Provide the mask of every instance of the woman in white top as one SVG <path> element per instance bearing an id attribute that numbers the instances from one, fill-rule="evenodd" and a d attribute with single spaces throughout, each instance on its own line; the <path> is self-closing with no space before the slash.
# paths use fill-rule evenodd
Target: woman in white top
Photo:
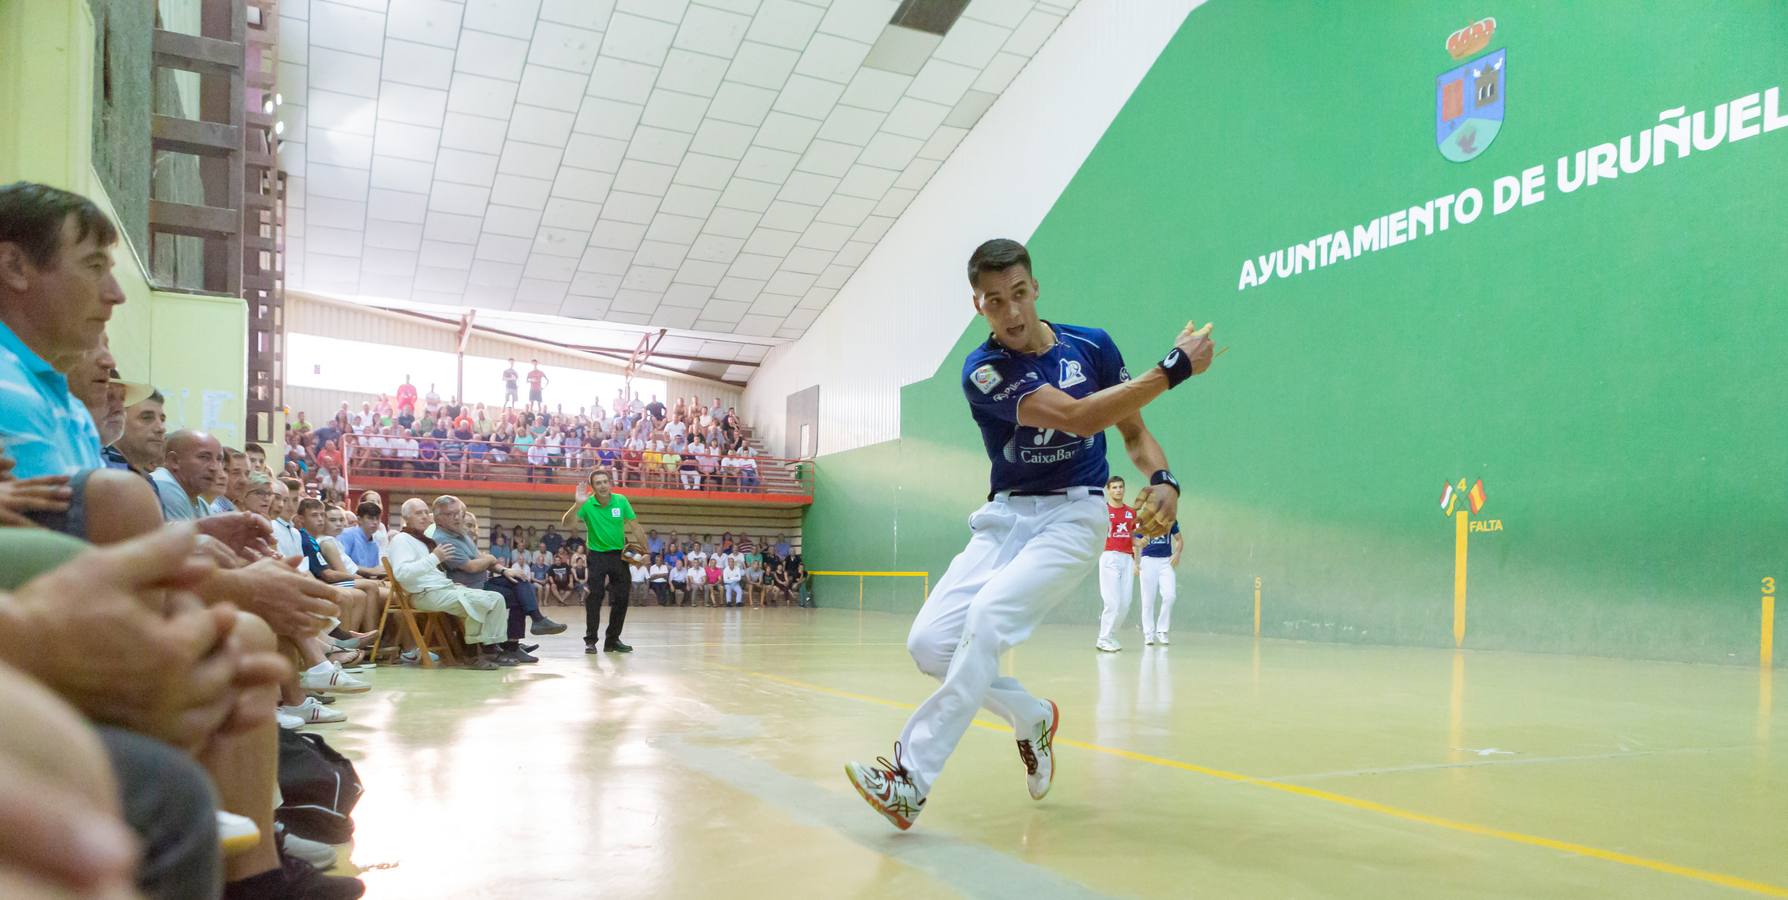
<path id="1" fill-rule="evenodd" d="M 644 599 L 649 572 L 648 566 L 640 564 L 632 564 L 630 568 L 632 587 L 632 599 L 636 601 Z"/>
<path id="2" fill-rule="evenodd" d="M 692 605 L 701 605 L 710 596 L 707 589 L 705 569 L 701 566 L 692 562 L 688 572 L 688 588 Z"/>
<path id="3" fill-rule="evenodd" d="M 550 481 L 551 471 L 549 467 L 550 453 L 545 439 L 539 439 L 530 444 L 527 449 L 529 481 Z"/>
<path id="4" fill-rule="evenodd" d="M 729 555 L 726 559 L 726 566 L 723 572 L 723 578 L 725 594 L 725 605 L 731 607 L 743 606 L 742 587 L 743 570 L 739 567 L 738 558 Z"/>
<path id="5" fill-rule="evenodd" d="M 673 605 L 670 596 L 670 567 L 663 562 L 662 557 L 655 554 L 648 569 L 648 583 L 652 592 L 656 595 L 659 605 Z"/>

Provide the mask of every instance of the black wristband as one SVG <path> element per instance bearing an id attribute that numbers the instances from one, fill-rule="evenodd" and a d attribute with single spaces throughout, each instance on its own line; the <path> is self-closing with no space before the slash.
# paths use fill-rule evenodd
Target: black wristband
<path id="1" fill-rule="evenodd" d="M 1157 364 L 1168 379 L 1170 389 L 1177 386 L 1194 374 L 1190 358 L 1176 346 Z"/>
<path id="2" fill-rule="evenodd" d="M 1151 476 L 1150 481 L 1151 486 L 1165 484 L 1174 488 L 1177 493 L 1183 493 L 1180 484 L 1170 471 L 1166 469 L 1156 470 Z"/>

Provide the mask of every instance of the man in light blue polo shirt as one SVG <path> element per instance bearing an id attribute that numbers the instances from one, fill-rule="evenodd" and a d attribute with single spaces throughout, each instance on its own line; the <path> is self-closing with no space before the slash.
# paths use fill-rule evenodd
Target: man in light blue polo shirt
<path id="1" fill-rule="evenodd" d="M 203 496 L 223 483 L 225 454 L 219 440 L 205 432 L 182 429 L 167 437 L 165 464 L 152 474 L 165 522 L 199 519 L 211 515 L 213 511 Z"/>
<path id="2" fill-rule="evenodd" d="M 100 342 L 113 308 L 126 299 L 112 272 L 111 246 L 117 241 L 117 230 L 95 205 L 81 196 L 42 185 L 20 182 L 0 187 L 0 442 L 15 462 L 14 478 L 70 474 L 103 467 L 97 428 L 85 406 L 70 393 L 64 371 Z"/>

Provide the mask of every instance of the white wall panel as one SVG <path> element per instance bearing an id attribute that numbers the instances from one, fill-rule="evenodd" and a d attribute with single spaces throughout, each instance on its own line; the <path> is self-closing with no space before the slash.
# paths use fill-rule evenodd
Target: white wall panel
<path id="1" fill-rule="evenodd" d="M 801 339 L 772 350 L 746 389 L 744 417 L 757 425 L 767 447 L 782 447 L 786 395 L 820 384 L 819 453 L 833 453 L 899 437 L 899 388 L 932 375 L 974 314 L 963 270 L 975 245 L 994 236 L 1028 240 L 1127 99 L 1198 0 L 1107 0 L 1079 4 L 940 168 Z"/>

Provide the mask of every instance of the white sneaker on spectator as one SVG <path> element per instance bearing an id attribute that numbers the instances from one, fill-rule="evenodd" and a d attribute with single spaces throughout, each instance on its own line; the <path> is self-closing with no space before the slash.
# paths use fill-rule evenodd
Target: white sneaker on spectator
<path id="1" fill-rule="evenodd" d="M 329 668 L 324 668 L 324 663 L 307 670 L 300 674 L 300 686 L 303 690 L 336 693 L 359 693 L 369 691 L 370 683 L 345 672 L 333 664 L 327 664 Z"/>
<path id="2" fill-rule="evenodd" d="M 307 697 L 301 704 L 294 706 L 280 706 L 279 712 L 303 719 L 305 724 L 322 724 L 346 721 L 346 714 L 319 703 L 315 698 Z"/>
<path id="3" fill-rule="evenodd" d="M 1155 633 L 1145 632 L 1144 635 L 1144 641 L 1145 645 L 1154 645 L 1157 640 Z"/>
<path id="4" fill-rule="evenodd" d="M 275 825 L 280 831 L 282 848 L 286 855 L 302 860 L 320 870 L 328 870 L 338 862 L 336 848 L 331 845 L 299 836 L 281 826 Z"/>
<path id="5" fill-rule="evenodd" d="M 420 665 L 420 660 L 419 655 L 415 649 L 403 651 L 400 655 L 400 660 L 401 664 L 410 665 Z M 430 651 L 430 661 L 434 663 L 439 663 L 440 659 L 439 654 Z"/>
<path id="6" fill-rule="evenodd" d="M 1105 652 L 1117 652 L 1121 650 L 1121 644 L 1114 639 L 1110 638 L 1099 638 L 1095 645 L 1097 650 Z"/>
<path id="7" fill-rule="evenodd" d="M 216 816 L 220 846 L 225 855 L 244 852 L 252 849 L 260 842 L 260 831 L 254 821 L 248 817 L 222 810 L 216 810 Z"/>
<path id="8" fill-rule="evenodd" d="M 1167 632 L 1158 632 L 1155 637 L 1158 644 L 1163 645 L 1169 645 L 1170 643 Z"/>
<path id="9" fill-rule="evenodd" d="M 281 729 L 288 730 L 296 730 L 306 724 L 305 719 L 276 709 L 276 718 Z"/>

